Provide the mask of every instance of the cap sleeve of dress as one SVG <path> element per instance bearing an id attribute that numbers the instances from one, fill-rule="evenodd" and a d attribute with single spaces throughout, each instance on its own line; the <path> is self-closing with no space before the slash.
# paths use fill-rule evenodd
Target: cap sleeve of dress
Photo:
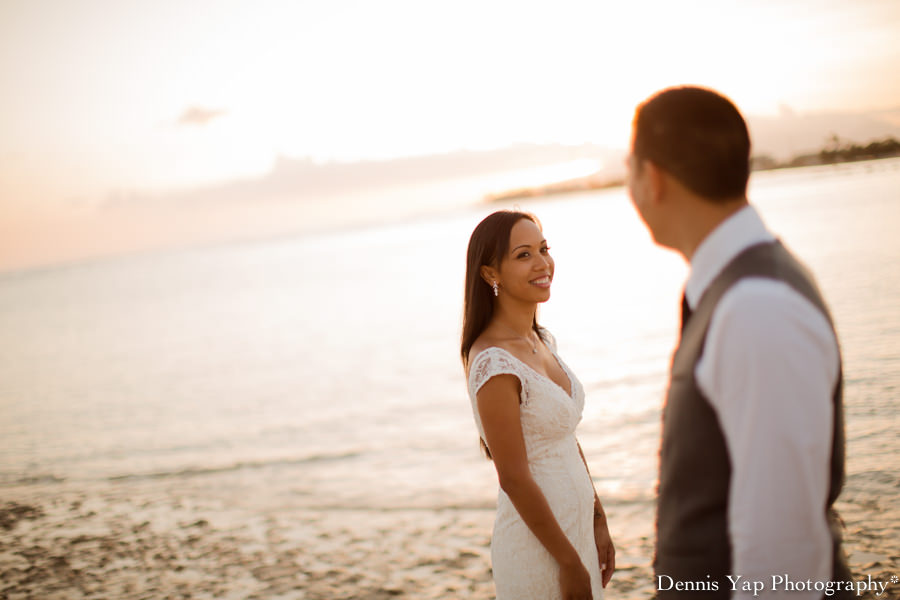
<path id="1" fill-rule="evenodd" d="M 470 396 L 474 399 L 478 392 L 485 383 L 497 375 L 508 374 L 516 375 L 524 385 L 524 382 L 518 361 L 501 348 L 491 347 L 479 353 L 475 358 L 470 368 L 468 385 Z"/>
<path id="2" fill-rule="evenodd" d="M 481 438 L 485 438 L 478 408 L 477 395 L 482 386 L 492 378 L 499 375 L 509 374 L 517 377 L 521 383 L 520 401 L 523 405 L 527 403 L 527 393 L 526 378 L 522 371 L 521 365 L 512 355 L 500 348 L 492 347 L 479 353 L 472 362 L 469 370 L 468 383 L 468 390 L 474 418 Z"/>

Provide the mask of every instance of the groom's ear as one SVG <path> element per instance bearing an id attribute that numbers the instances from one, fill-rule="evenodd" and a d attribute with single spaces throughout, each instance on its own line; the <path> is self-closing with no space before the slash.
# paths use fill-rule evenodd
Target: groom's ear
<path id="1" fill-rule="evenodd" d="M 646 160 L 644 166 L 647 171 L 647 180 L 649 185 L 650 199 L 655 204 L 659 204 L 665 196 L 667 185 L 667 172 L 652 161 Z"/>

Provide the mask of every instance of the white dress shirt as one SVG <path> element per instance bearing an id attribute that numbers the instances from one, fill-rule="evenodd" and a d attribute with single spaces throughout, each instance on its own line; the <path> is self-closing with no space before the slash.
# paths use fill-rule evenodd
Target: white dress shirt
<path id="1" fill-rule="evenodd" d="M 711 317 L 704 353 L 695 370 L 696 384 L 715 410 L 724 435 L 732 466 L 727 520 L 732 549 L 732 576 L 742 576 L 733 598 L 752 598 L 754 594 L 740 592 L 743 581 L 764 581 L 766 590 L 756 597 L 797 599 L 820 598 L 821 592 L 808 593 L 773 591 L 773 576 L 788 576 L 793 581 L 829 581 L 832 563 L 831 538 L 824 510 L 829 487 L 832 439 L 833 393 L 839 370 L 839 351 L 833 331 L 820 311 L 804 297 L 783 282 L 759 277 L 742 279 L 724 294 Z M 706 288 L 732 259 L 749 246 L 774 240 L 755 209 L 749 205 L 730 217 L 705 238 L 694 254 L 685 292 L 690 307 L 695 308 Z"/>

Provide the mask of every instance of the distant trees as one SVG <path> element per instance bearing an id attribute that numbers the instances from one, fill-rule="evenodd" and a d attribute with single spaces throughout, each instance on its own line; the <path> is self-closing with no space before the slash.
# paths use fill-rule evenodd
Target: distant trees
<path id="1" fill-rule="evenodd" d="M 892 137 L 874 141 L 864 146 L 850 142 L 843 142 L 836 134 L 832 134 L 827 140 L 824 147 L 817 153 L 804 154 L 795 156 L 786 162 L 780 162 L 768 155 L 758 155 L 751 157 L 751 170 L 759 170 L 828 164 L 884 158 L 900 156 L 900 141 Z"/>
<path id="2" fill-rule="evenodd" d="M 900 155 L 900 142 L 892 137 L 889 137 L 879 141 L 873 141 L 864 147 L 854 143 L 842 143 L 836 134 L 832 134 L 826 146 L 819 153 L 822 164 L 830 164 L 838 162 L 842 162 L 875 159 Z"/>

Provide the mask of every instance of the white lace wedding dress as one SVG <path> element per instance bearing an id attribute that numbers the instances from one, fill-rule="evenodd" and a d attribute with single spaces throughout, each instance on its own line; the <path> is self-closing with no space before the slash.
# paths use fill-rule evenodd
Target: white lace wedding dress
<path id="1" fill-rule="evenodd" d="M 570 381 L 571 396 L 552 380 L 540 374 L 505 350 L 497 347 L 489 347 L 476 355 L 469 366 L 468 390 L 479 435 L 485 438 L 477 407 L 477 391 L 493 376 L 510 373 L 521 381 L 520 415 L 525 444 L 531 473 L 547 500 L 556 519 L 577 551 L 590 574 L 594 600 L 602 598 L 601 575 L 593 531 L 593 513 L 594 491 L 590 477 L 581 458 L 574 433 L 584 406 L 584 392 L 581 384 L 556 353 L 555 342 L 551 340 L 548 345 Z M 509 498 L 501 488 L 498 495 L 498 504 L 491 545 L 492 568 L 498 600 L 547 600 L 560 598 L 558 565 L 521 518 Z"/>

